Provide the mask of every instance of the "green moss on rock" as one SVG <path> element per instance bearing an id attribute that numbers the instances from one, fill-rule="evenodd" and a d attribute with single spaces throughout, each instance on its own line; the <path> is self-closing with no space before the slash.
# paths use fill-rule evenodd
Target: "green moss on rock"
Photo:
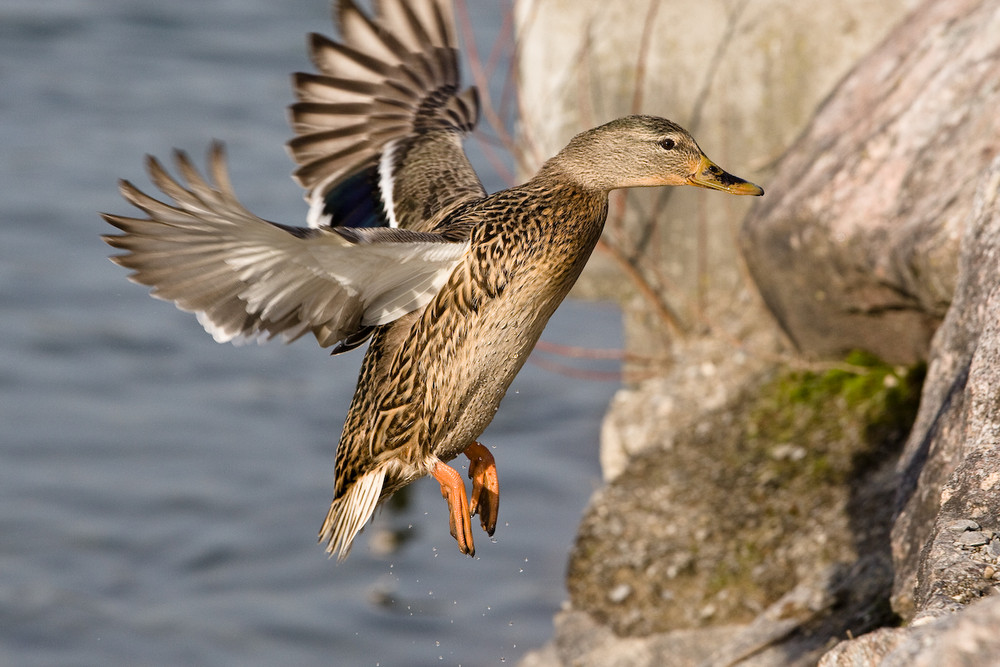
<path id="1" fill-rule="evenodd" d="M 910 369 L 889 366 L 870 354 L 858 351 L 850 354 L 843 363 L 823 372 L 787 370 L 763 386 L 751 404 L 744 448 L 733 450 L 742 461 L 749 459 L 760 464 L 759 473 L 768 481 L 767 486 L 796 485 L 803 486 L 844 484 L 868 466 L 877 464 L 896 450 L 915 419 L 924 373 L 922 366 Z"/>

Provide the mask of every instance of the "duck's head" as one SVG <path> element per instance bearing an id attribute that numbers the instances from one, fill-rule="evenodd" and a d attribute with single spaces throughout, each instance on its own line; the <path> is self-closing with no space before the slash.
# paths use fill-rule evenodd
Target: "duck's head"
<path id="1" fill-rule="evenodd" d="M 577 135 L 563 150 L 543 167 L 543 172 L 555 172 L 589 189 L 609 191 L 617 188 L 690 185 L 718 190 L 738 195 L 763 195 L 763 188 L 726 172 L 706 157 L 690 134 L 678 125 L 666 119 L 641 115 L 634 115 L 621 118 Z"/>

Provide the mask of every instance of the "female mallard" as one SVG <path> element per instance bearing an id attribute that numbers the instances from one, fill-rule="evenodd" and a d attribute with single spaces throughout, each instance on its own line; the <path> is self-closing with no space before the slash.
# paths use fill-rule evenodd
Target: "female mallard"
<path id="1" fill-rule="evenodd" d="M 124 234 L 104 237 L 111 246 L 128 251 L 112 260 L 132 270 L 131 280 L 153 287 L 152 294 L 193 312 L 217 341 L 282 336 L 289 342 L 309 332 L 336 353 L 371 340 L 337 451 L 334 498 L 319 536 L 342 560 L 379 503 L 398 489 L 429 473 L 438 481 L 449 506 L 451 530 L 462 553 L 475 554 L 470 518 L 478 512 L 483 529 L 492 536 L 498 514 L 498 486 L 494 458 L 477 442 L 550 317 L 579 276 L 602 231 L 611 189 L 669 185 L 695 185 L 743 195 L 761 195 L 761 188 L 724 172 L 707 158 L 686 130 L 667 120 L 648 116 L 627 116 L 578 135 L 527 183 L 488 196 L 462 150 L 462 139 L 478 122 L 478 98 L 474 87 L 460 92 L 453 11 L 448 0 L 381 0 L 377 19 L 370 19 L 348 0 L 336 4 L 342 42 L 311 36 L 311 56 L 320 74 L 296 74 L 292 123 L 297 136 L 288 145 L 299 166 L 294 177 L 307 191 L 309 228 L 289 227 L 257 218 L 239 204 L 228 180 L 221 146 L 215 143 L 208 158 L 214 184 L 202 178 L 182 152 L 175 155 L 186 185 L 170 177 L 155 159 L 147 158 L 152 180 L 174 203 L 164 204 L 122 181 L 121 194 L 149 218 L 103 217 Z M 468 455 L 473 486 L 470 504 L 459 474 L 445 463 L 461 453 Z"/>

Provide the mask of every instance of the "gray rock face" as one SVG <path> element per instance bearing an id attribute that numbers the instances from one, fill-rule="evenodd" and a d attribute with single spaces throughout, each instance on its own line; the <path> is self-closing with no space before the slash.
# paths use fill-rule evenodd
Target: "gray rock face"
<path id="1" fill-rule="evenodd" d="M 893 605 L 911 623 L 905 628 L 879 631 L 839 645 L 824 658 L 820 665 L 958 665 L 984 667 L 995 664 L 1000 651 L 1000 599 L 979 600 L 1000 591 L 1000 418 L 1000 282 L 1000 158 L 983 174 L 963 238 L 957 291 L 946 320 L 935 337 L 920 412 L 899 464 L 901 512 L 891 534 L 895 570 Z"/>
<path id="2" fill-rule="evenodd" d="M 1000 149 L 1000 89 L 996 73 L 1000 31 L 1000 11 L 991 0 L 931 1 L 926 3 L 846 77 L 784 159 L 763 200 L 743 224 L 741 241 L 747 264 L 769 308 L 798 348 L 809 355 L 836 356 L 855 348 L 867 349 L 892 362 L 909 363 L 926 358 L 929 341 L 942 319 L 956 285 L 958 245 L 980 175 Z"/>
<path id="3" fill-rule="evenodd" d="M 985 586 L 982 575 L 983 564 L 996 563 L 991 531 L 1000 531 L 1000 375 L 1000 169 L 1000 159 L 982 176 L 980 189 L 963 238 L 958 291 L 944 324 L 935 338 L 921 408 L 900 463 L 901 482 L 900 491 L 901 512 L 893 531 L 893 548 L 897 571 L 894 598 L 896 608 L 907 615 L 954 607 L 981 595 Z M 970 558 L 971 550 L 986 547 L 984 559 Z"/>
<path id="4" fill-rule="evenodd" d="M 945 615 L 908 628 L 882 629 L 851 641 L 842 642 L 822 657 L 818 667 L 966 667 L 992 667 L 1000 654 L 1000 635 L 996 632 L 1000 624 L 1000 598 L 994 597 L 968 606 L 962 613 Z"/>

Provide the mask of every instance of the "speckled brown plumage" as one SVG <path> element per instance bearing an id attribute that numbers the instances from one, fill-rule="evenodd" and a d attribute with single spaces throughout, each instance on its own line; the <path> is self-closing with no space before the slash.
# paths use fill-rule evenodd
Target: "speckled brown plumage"
<path id="1" fill-rule="evenodd" d="M 607 198 L 569 186 L 547 187 L 547 183 L 532 183 L 461 207 L 439 230 L 465 229 L 472 247 L 442 289 L 421 312 L 378 328 L 370 344 L 338 453 L 337 496 L 374 462 L 404 454 L 414 466 L 433 454 L 447 461 L 465 449 L 488 424 L 502 396 L 536 342 L 548 318 L 576 280 L 599 237 L 606 214 Z M 389 494 L 411 479 L 386 482 Z"/>
<path id="2" fill-rule="evenodd" d="M 182 152 L 176 157 L 183 180 L 175 180 L 154 160 L 148 161 L 153 181 L 174 203 L 164 204 L 123 181 L 122 195 L 147 215 L 144 219 L 105 214 L 105 219 L 124 233 L 105 237 L 108 243 L 127 252 L 112 259 L 133 270 L 132 280 L 153 287 L 153 293 L 195 313 L 218 341 L 277 336 L 292 340 L 309 332 L 336 352 L 370 341 L 337 450 L 333 499 L 319 538 L 342 559 L 381 500 L 423 475 L 436 477 L 448 502 L 450 527 L 462 552 L 475 554 L 470 518 L 478 512 L 483 529 L 492 535 L 498 515 L 499 489 L 493 455 L 477 442 L 551 316 L 579 276 L 603 230 L 610 190 L 626 187 L 693 185 L 739 194 L 763 194 L 761 189 L 721 170 L 706 157 L 688 133 L 669 120 L 648 116 L 629 116 L 578 134 L 526 184 L 487 196 L 460 146 L 463 135 L 475 125 L 479 103 L 474 89 L 460 90 L 451 4 L 444 0 L 381 0 L 375 20 L 346 0 L 335 5 L 343 43 L 314 36 L 310 44 L 319 75 L 297 74 L 291 152 L 300 165 L 295 176 L 308 192 L 310 229 L 265 222 L 240 205 L 228 181 L 221 146 L 215 144 L 208 160 L 212 178 L 206 181 Z M 470 460 L 471 504 L 459 475 L 446 463 L 463 452 Z"/>

